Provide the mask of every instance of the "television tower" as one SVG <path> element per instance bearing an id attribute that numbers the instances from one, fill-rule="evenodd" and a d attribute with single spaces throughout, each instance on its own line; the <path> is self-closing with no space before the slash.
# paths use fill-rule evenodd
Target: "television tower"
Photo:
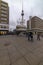
<path id="1" fill-rule="evenodd" d="M 21 23 L 23 26 L 24 20 L 24 15 L 23 4 L 23 0 L 22 1 L 22 14 L 21 12 L 22 19 Z"/>

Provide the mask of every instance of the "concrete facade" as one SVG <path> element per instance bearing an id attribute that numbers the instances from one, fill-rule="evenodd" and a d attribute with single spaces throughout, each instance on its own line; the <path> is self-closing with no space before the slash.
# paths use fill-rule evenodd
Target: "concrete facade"
<path id="1" fill-rule="evenodd" d="M 38 29 L 43 30 L 43 20 L 36 16 L 35 16 L 31 18 L 31 29 Z M 29 19 L 27 22 L 27 27 L 29 30 Z"/>
<path id="2" fill-rule="evenodd" d="M 8 3 L 4 2 L 5 1 L 0 0 L 0 34 L 6 34 L 9 29 L 9 10 Z"/>
<path id="3" fill-rule="evenodd" d="M 31 28 L 42 29 L 43 29 L 43 20 L 36 16 L 34 16 L 33 18 L 32 16 L 31 23 Z"/>
<path id="4" fill-rule="evenodd" d="M 29 29 L 29 20 L 27 20 L 27 29 Z"/>

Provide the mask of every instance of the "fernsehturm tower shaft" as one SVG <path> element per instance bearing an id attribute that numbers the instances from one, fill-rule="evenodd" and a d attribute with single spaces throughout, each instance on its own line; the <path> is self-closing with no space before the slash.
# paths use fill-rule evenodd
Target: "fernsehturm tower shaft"
<path id="1" fill-rule="evenodd" d="M 22 22 L 21 22 L 23 26 L 24 20 L 24 15 L 23 4 L 23 0 L 22 1 L 22 13 L 21 14 L 22 18 Z"/>

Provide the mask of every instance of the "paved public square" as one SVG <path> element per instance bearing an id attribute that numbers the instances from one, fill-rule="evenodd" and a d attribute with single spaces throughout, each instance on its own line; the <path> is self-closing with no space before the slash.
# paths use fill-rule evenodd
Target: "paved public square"
<path id="1" fill-rule="evenodd" d="M 37 40 L 35 35 L 34 37 L 34 41 L 33 42 L 29 41 L 28 41 L 27 37 L 23 36 L 10 35 L 6 36 L 8 35 L 4 36 L 0 36 L 0 65 L 43 65 L 43 38 L 40 39 L 42 40 Z"/>

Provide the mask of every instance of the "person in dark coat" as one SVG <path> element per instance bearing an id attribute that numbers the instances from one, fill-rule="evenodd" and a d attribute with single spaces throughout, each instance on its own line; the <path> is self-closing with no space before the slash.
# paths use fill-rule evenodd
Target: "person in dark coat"
<path id="1" fill-rule="evenodd" d="M 30 40 L 30 33 L 28 31 L 28 40 Z"/>
<path id="2" fill-rule="evenodd" d="M 40 32 L 38 32 L 37 35 L 37 40 L 40 40 Z"/>
<path id="3" fill-rule="evenodd" d="M 33 32 L 29 32 L 28 35 L 28 40 L 34 41 L 33 40 Z"/>
<path id="4" fill-rule="evenodd" d="M 32 42 L 33 40 L 33 32 L 30 32 L 30 38 Z"/>

